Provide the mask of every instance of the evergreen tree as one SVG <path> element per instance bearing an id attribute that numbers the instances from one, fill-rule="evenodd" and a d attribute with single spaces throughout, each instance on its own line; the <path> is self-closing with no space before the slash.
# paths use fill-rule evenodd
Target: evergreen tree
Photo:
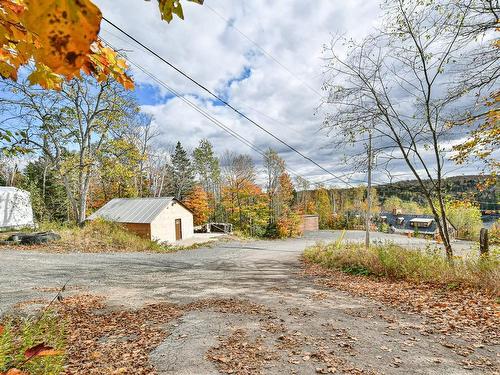
<path id="1" fill-rule="evenodd" d="M 194 174 L 194 170 L 189 157 L 187 153 L 182 146 L 180 142 L 177 142 L 174 153 L 171 156 L 171 162 L 172 166 L 171 171 L 171 192 L 174 196 L 176 198 L 180 200 L 184 199 L 193 189 L 195 183 Z"/>

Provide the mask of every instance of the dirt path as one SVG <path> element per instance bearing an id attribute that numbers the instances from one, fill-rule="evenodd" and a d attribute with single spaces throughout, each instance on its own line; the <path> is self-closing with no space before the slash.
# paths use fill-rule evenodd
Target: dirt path
<path id="1" fill-rule="evenodd" d="M 464 374 L 492 372 L 498 361 L 498 346 L 488 343 L 466 341 L 459 335 L 446 335 L 426 330 L 422 316 L 402 312 L 368 298 L 355 297 L 346 292 L 316 284 L 313 278 L 304 276 L 298 257 L 304 247 L 320 239 L 333 239 L 337 233 L 321 233 L 298 240 L 224 243 L 213 248 L 179 252 L 174 254 L 51 254 L 25 252 L 0 251 L 0 314 L 12 310 L 17 302 L 32 299 L 49 299 L 52 294 L 39 288 L 54 288 L 71 278 L 70 285 L 78 289 L 69 293 L 85 292 L 105 296 L 111 309 L 138 309 L 149 303 L 168 302 L 183 306 L 212 298 L 220 301 L 230 299 L 231 308 L 225 309 L 206 303 L 199 308 L 185 309 L 181 317 L 163 325 L 170 335 L 150 354 L 150 360 L 159 374 L 263 373 L 267 374 L 352 373 L 419 374 Z M 259 306 L 248 309 L 242 301 L 248 301 Z M 456 348 L 472 348 L 466 356 Z"/>

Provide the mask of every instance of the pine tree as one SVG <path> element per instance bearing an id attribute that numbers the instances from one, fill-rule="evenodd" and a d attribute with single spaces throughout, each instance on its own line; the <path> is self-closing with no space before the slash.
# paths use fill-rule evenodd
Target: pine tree
<path id="1" fill-rule="evenodd" d="M 191 161 L 187 153 L 182 146 L 180 142 L 177 142 L 174 153 L 171 156 L 171 162 L 172 166 L 171 173 L 171 192 L 174 196 L 176 198 L 180 200 L 184 199 L 192 190 L 195 184 L 194 175 L 194 170 L 192 166 Z"/>

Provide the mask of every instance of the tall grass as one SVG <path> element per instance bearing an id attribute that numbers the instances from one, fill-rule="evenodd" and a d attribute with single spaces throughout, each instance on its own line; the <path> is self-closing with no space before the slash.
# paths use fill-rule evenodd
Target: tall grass
<path id="1" fill-rule="evenodd" d="M 456 258 L 453 263 L 449 263 L 438 251 L 429 250 L 423 251 L 406 249 L 393 244 L 374 245 L 367 250 L 364 245 L 349 243 L 340 245 L 336 243 L 329 244 L 319 243 L 305 250 L 304 256 L 307 261 L 320 264 L 325 267 L 359 275 L 384 277 L 396 280 L 404 280 L 419 283 L 441 284 L 450 287 L 466 286 L 484 290 L 497 296 L 500 292 L 500 262 L 497 254 L 492 254 L 487 258 L 472 257 L 466 258 Z"/>
<path id="2" fill-rule="evenodd" d="M 61 235 L 61 240 L 50 244 L 50 246 L 56 247 L 70 251 L 91 251 L 95 252 L 104 251 L 165 251 L 172 250 L 172 247 L 163 245 L 151 240 L 139 237 L 133 233 L 126 230 L 123 226 L 117 223 L 100 219 L 92 221 L 89 221 L 82 227 L 72 224 L 64 223 L 62 224 L 50 222 L 40 224 L 37 231 L 46 231 L 51 230 Z"/>

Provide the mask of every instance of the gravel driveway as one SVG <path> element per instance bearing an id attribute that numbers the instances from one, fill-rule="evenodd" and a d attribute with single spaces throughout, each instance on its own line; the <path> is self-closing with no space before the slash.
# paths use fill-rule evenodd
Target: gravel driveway
<path id="1" fill-rule="evenodd" d="M 30 299 L 51 298 L 53 294 L 36 289 L 56 287 L 70 279 L 69 285 L 88 292 L 108 296 L 110 306 L 139 307 L 149 302 L 162 301 L 185 303 L 208 297 L 232 297 L 246 299 L 271 308 L 287 331 L 303 339 L 301 351 L 313 350 L 317 345 L 336 347 L 335 354 L 354 367 L 389 374 L 469 374 L 479 370 L 466 370 L 461 363 L 462 357 L 439 344 L 439 334 L 421 335 L 418 330 L 420 316 L 407 315 L 368 299 L 353 297 L 344 292 L 322 288 L 301 275 L 298 257 L 305 247 L 319 240 L 328 241 L 339 237 L 339 232 L 322 231 L 302 238 L 278 241 L 223 242 L 212 247 L 167 254 L 146 253 L 86 254 L 77 253 L 57 254 L 30 252 L 0 251 L 0 315 L 8 312 L 18 302 Z M 236 328 L 243 329 L 256 337 L 264 335 L 264 343 L 279 339 L 279 331 L 274 335 L 262 332 L 259 317 L 206 311 L 195 311 L 187 314 L 168 328 L 171 334 L 150 356 L 159 373 L 172 374 L 209 374 L 218 373 L 213 363 L 204 358 L 204 353 L 219 342 L 217 336 L 227 336 Z M 299 355 L 298 360 L 283 360 L 271 363 L 262 370 L 265 374 L 301 373 L 315 373 L 319 369 L 306 356 Z M 425 240 L 373 233 L 373 239 L 389 239 L 408 247 L 425 246 Z M 363 232 L 347 232 L 346 240 L 363 240 Z M 492 349 L 486 347 L 479 352 L 490 357 Z M 319 338 L 322 344 L 306 340 L 307 336 Z M 410 350 L 404 344 L 413 339 Z M 293 358 L 293 351 L 284 357 Z M 470 245 L 461 242 L 463 249 Z"/>

